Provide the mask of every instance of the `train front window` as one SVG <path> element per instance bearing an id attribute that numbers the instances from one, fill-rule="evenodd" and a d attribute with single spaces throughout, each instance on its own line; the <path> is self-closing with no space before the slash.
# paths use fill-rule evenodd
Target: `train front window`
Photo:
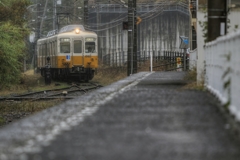
<path id="1" fill-rule="evenodd" d="M 68 38 L 61 38 L 60 41 L 60 52 L 63 53 L 70 53 L 70 39 Z"/>
<path id="2" fill-rule="evenodd" d="M 95 42 L 86 42 L 85 45 L 85 52 L 88 53 L 96 53 L 96 49 L 95 46 L 96 48 Z"/>
<path id="3" fill-rule="evenodd" d="M 82 53 L 82 41 L 80 40 L 75 40 L 74 43 L 74 53 Z"/>

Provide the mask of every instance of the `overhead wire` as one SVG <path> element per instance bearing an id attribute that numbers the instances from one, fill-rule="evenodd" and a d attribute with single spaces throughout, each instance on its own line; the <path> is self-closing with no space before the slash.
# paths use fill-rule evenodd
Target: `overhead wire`
<path id="1" fill-rule="evenodd" d="M 97 28 L 105 27 L 104 29 L 100 29 L 99 31 L 100 31 L 116 27 L 118 25 L 122 25 L 121 24 L 124 19 L 127 19 L 127 15 L 119 19 L 119 17 L 123 16 L 124 15 L 126 14 L 122 14 L 108 22 L 104 23 L 89 23 L 88 28 L 91 29 L 93 27 L 99 27 Z M 166 6 L 158 5 L 158 6 L 153 8 L 152 10 L 148 11 L 148 13 L 140 14 L 138 15 L 140 15 L 142 20 L 143 20 L 156 17 L 157 16 L 161 13 Z M 106 25 L 109 26 L 112 24 L 115 24 L 115 25 L 111 26 L 113 27 L 108 27 L 106 28 Z M 117 3 L 122 5 L 123 4 L 114 0 L 111 1 L 117 2 Z M 153 3 L 153 4 L 148 5 L 148 7 L 151 6 L 157 5 Z M 70 11 L 72 7 L 67 7 L 69 8 L 68 11 Z M 90 19 L 94 19 L 97 17 L 95 16 Z M 99 6 L 100 5 L 95 3 L 95 5 L 99 5 L 97 6 L 98 8 Z M 165 1 L 160 4 L 165 3 L 166 3 L 166 1 Z M 101 6 L 102 9 L 105 6 Z M 73 3 L 75 3 L 79 2 L 77 1 L 75 2 Z M 159 14 L 155 14 L 156 12 Z M 160 10 L 161 12 L 158 11 Z M 168 5 L 170 5 L 169 3 Z M 116 22 L 117 24 L 116 26 Z M 153 14 L 154 13 L 154 16 Z"/>
<path id="2" fill-rule="evenodd" d="M 148 20 L 152 19 L 156 17 L 160 14 L 162 14 L 160 13 L 163 12 L 165 8 L 161 8 L 161 5 L 159 8 L 161 9 L 157 10 L 157 12 L 154 13 L 158 13 L 153 15 L 154 14 L 150 14 L 149 16 L 142 17 L 141 19 L 143 20 L 148 19 Z M 167 6 L 169 6 L 173 4 L 178 4 L 180 0 L 176 1 L 178 2 L 169 3 Z M 160 11 L 161 11 L 162 12 L 158 12 Z"/>
<path id="3" fill-rule="evenodd" d="M 120 14 L 119 16 L 115 18 L 108 22 L 104 23 L 100 23 L 100 26 L 99 24 L 91 23 L 89 24 L 94 25 L 100 27 L 105 25 L 109 25 L 111 23 L 115 23 L 119 21 L 123 22 L 121 21 L 127 18 L 127 15 L 125 14 Z M 98 7 L 96 9 L 98 10 L 105 7 L 105 5 L 101 6 L 101 8 L 99 8 L 100 4 L 96 4 L 96 3 L 94 4 Z M 120 19 L 118 18 L 122 16 L 125 15 L 125 16 Z M 95 18 L 97 17 L 93 17 L 91 19 Z"/>
<path id="4" fill-rule="evenodd" d="M 166 7 L 175 3 L 176 4 L 180 2 L 180 0 L 170 3 L 168 1 L 168 4 L 163 7 L 160 5 L 157 6 L 159 7 L 156 7 L 149 11 L 148 13 L 144 14 L 140 15 L 140 16 L 145 15 L 148 15 L 144 17 L 144 16 L 143 17 L 143 18 L 141 17 L 141 19 L 145 20 L 146 19 L 148 20 L 156 17 L 161 14 L 162 14 L 162 13 Z M 122 25 L 122 18 L 121 20 L 117 20 L 116 23 L 118 24 L 113 25 L 110 27 L 109 27 L 102 29 L 94 29 L 90 27 L 93 27 L 88 25 L 88 27 L 87 25 L 88 29 L 90 29 L 96 31 L 101 31 L 110 29 L 120 25 Z M 99 26 L 98 24 L 97 24 L 93 26 L 97 27 L 96 26 L 100 27 Z M 159 9 L 161 9 L 160 13 L 159 10 Z M 149 13 L 150 11 L 151 13 L 150 15 Z M 165 3 L 167 2 L 165 1 L 164 1 Z M 156 13 L 157 11 L 157 15 Z M 118 22 L 120 23 L 117 23 Z"/>
<path id="5" fill-rule="evenodd" d="M 116 27 L 116 26 L 121 25 L 123 20 L 126 19 L 127 19 L 127 14 L 126 16 L 122 18 L 117 20 L 118 21 L 111 21 L 105 24 L 109 25 L 110 22 L 114 23 L 118 23 L 118 24 L 111 27 L 110 27 L 103 29 L 97 31 L 100 31 L 105 30 Z M 100 25 L 98 24 L 94 25 L 100 27 Z M 95 16 L 94 18 L 96 18 Z"/>
<path id="6" fill-rule="evenodd" d="M 140 14 L 139 14 L 141 17 L 141 19 L 146 19 L 152 16 L 152 14 L 157 12 L 159 13 L 156 15 L 157 14 L 153 14 L 155 15 L 155 17 L 159 14 L 160 14 L 159 11 L 160 8 L 162 12 L 163 10 L 164 9 L 170 5 L 174 3 L 176 3 L 176 1 L 171 3 L 167 3 L 167 1 L 164 1 L 165 5 L 163 6 L 161 5 L 162 3 L 158 5 L 158 6 L 153 8 L 152 10 L 148 11 L 148 13 Z M 151 4 L 151 6 L 156 6 L 156 4 Z M 121 19 L 122 20 L 117 20 L 119 21 L 123 20 Z M 150 6 L 149 4 L 148 8 Z M 145 15 L 149 15 L 150 16 L 148 16 Z M 128 16 L 124 17 L 125 18 Z M 147 16 L 146 17 L 145 17 L 143 16 Z M 95 16 L 94 18 L 96 18 Z"/>
<path id="7" fill-rule="evenodd" d="M 108 22 L 102 23 L 89 23 L 87 27 L 86 25 L 86 29 L 96 31 L 102 31 L 111 29 L 116 27 L 122 25 L 123 20 L 127 20 L 127 16 L 128 15 L 124 16 L 125 14 L 123 14 L 125 13 L 121 14 L 117 17 L 113 19 Z M 143 20 L 149 20 L 156 17 L 162 13 L 166 7 L 175 3 L 179 3 L 181 0 L 176 1 L 174 2 L 170 2 L 167 0 L 164 1 L 160 3 L 162 4 L 158 4 L 156 8 L 156 3 L 147 3 L 148 6 L 145 7 L 152 7 L 154 8 L 150 10 L 146 13 L 140 14 L 137 15 L 142 17 L 140 18 Z M 64 6 L 68 8 L 70 8 L 66 10 L 69 11 L 74 7 L 70 7 Z M 122 5 L 122 3 L 115 1 L 117 0 L 111 0 L 118 3 Z M 94 19 L 97 17 L 95 16 L 90 19 Z M 80 1 L 75 1 L 74 4 L 75 4 Z M 71 14 L 72 16 L 77 17 L 76 15 Z M 101 8 L 104 8 L 104 6 L 101 6 Z M 96 4 L 94 5 L 100 5 L 98 4 L 94 3 Z M 122 16 L 123 16 L 125 17 L 119 18 Z M 99 28 L 97 29 L 92 29 L 94 28 Z M 165 5 L 160 5 L 163 4 Z"/>

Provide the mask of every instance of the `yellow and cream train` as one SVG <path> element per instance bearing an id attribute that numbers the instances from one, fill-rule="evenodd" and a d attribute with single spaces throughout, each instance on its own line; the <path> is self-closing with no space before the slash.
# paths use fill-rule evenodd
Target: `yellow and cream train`
<path id="1" fill-rule="evenodd" d="M 49 32 L 47 38 L 42 38 L 37 41 L 37 62 L 38 60 L 37 66 L 39 70 L 40 69 L 42 77 L 46 75 L 46 67 L 50 71 L 51 79 L 61 79 L 65 80 L 71 77 L 76 77 L 80 81 L 88 81 L 92 79 L 96 70 L 98 66 L 97 38 L 97 34 L 93 32 L 86 31 L 82 25 L 69 25 L 60 29 L 60 31 L 55 35 L 55 31 Z"/>

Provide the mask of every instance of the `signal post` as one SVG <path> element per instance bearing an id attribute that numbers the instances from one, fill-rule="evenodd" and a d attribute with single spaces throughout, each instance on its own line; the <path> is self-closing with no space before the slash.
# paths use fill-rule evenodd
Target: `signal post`
<path id="1" fill-rule="evenodd" d="M 128 0 L 128 48 L 127 65 L 127 75 L 129 76 L 135 73 L 137 73 L 137 35 L 136 18 L 136 0 Z"/>

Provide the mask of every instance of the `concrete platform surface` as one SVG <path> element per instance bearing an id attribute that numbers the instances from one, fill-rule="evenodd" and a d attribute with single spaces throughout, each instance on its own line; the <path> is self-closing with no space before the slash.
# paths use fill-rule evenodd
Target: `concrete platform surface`
<path id="1" fill-rule="evenodd" d="M 186 83 L 183 79 L 185 72 L 141 72 L 85 95 L 73 100 L 68 101 L 58 106 L 46 110 L 0 129 L 0 160 L 94 160 L 240 160 L 240 142 L 235 139 L 230 133 L 228 125 L 219 111 L 217 106 L 217 102 L 211 94 L 205 91 L 189 90 L 183 88 Z"/>

